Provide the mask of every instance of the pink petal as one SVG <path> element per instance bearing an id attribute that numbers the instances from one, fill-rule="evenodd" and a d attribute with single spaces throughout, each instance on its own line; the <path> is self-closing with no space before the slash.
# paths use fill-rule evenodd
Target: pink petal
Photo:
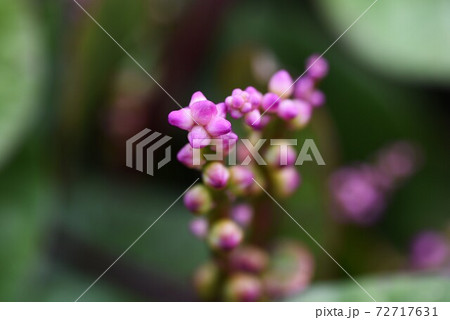
<path id="1" fill-rule="evenodd" d="M 221 117 L 217 116 L 213 118 L 212 118 L 208 125 L 207 124 L 206 129 L 211 136 L 215 137 L 229 133 L 231 130 L 231 123 L 227 120 Z"/>
<path id="2" fill-rule="evenodd" d="M 209 145 L 211 141 L 208 133 L 203 127 L 199 126 L 195 126 L 189 133 L 188 135 L 188 139 L 192 148 L 196 148 L 196 149 L 205 147 L 205 146 Z"/>
<path id="3" fill-rule="evenodd" d="M 184 130 L 190 130 L 194 125 L 194 121 L 191 112 L 192 111 L 188 108 L 183 108 L 183 109 L 170 112 L 168 118 L 169 123 L 174 126 L 178 127 Z"/>
<path id="4" fill-rule="evenodd" d="M 191 100 L 189 104 L 189 106 L 191 106 L 195 103 L 201 101 L 203 101 L 207 100 L 205 96 L 204 96 L 202 92 L 198 91 L 192 95 Z"/>
<path id="5" fill-rule="evenodd" d="M 218 112 L 217 109 L 216 105 L 210 101 L 206 100 L 205 101 L 201 101 L 193 103 L 190 107 L 193 118 L 199 126 L 200 125 L 206 125 L 210 122 L 212 118 L 216 116 Z"/>

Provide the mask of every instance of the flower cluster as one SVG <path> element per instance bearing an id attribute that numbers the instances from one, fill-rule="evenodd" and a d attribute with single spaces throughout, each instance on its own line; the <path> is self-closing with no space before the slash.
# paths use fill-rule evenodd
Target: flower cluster
<path id="1" fill-rule="evenodd" d="M 169 113 L 169 123 L 188 132 L 188 143 L 178 152 L 177 159 L 185 165 L 201 171 L 203 183 L 195 185 L 184 195 L 184 205 L 196 216 L 189 226 L 193 234 L 207 243 L 212 253 L 212 260 L 199 268 L 195 275 L 194 283 L 201 298 L 208 300 L 257 301 L 272 299 L 303 290 L 312 278 L 313 270 L 313 258 L 305 246 L 290 242 L 281 243 L 268 249 L 270 239 L 261 240 L 258 236 L 259 203 L 264 202 L 265 195 L 262 188 L 266 188 L 278 196 L 287 197 L 296 191 L 300 184 L 300 176 L 295 167 L 296 151 L 292 146 L 283 143 L 279 146 L 262 146 L 262 154 L 267 165 L 263 168 L 250 159 L 239 165 L 227 165 L 223 159 L 210 161 L 206 155 L 212 152 L 227 154 L 233 150 L 239 158 L 246 158 L 249 151 L 236 146 L 238 138 L 227 118 L 243 119 L 244 129 L 249 134 L 241 138 L 252 140 L 269 136 L 284 142 L 289 131 L 303 128 L 310 121 L 314 108 L 324 104 L 324 96 L 316 87 L 328 71 L 328 63 L 320 57 L 314 56 L 307 61 L 305 76 L 295 83 L 287 71 L 281 70 L 274 74 L 268 83 L 268 92 L 263 93 L 250 86 L 245 89 L 235 89 L 223 102 L 215 103 L 209 100 L 200 92 L 194 93 L 188 107 Z"/>
<path id="2" fill-rule="evenodd" d="M 345 221 L 363 225 L 370 225 L 377 221 L 380 217 L 387 204 L 389 197 L 399 186 L 403 181 L 415 173 L 420 161 L 419 150 L 408 142 L 396 142 L 380 151 L 373 163 L 363 164 L 342 168 L 333 173 L 330 180 L 330 192 L 333 204 L 333 209 L 337 218 Z"/>

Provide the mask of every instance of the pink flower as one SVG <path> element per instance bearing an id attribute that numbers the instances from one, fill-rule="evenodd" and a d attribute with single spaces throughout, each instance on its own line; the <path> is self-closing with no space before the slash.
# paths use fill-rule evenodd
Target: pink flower
<path id="1" fill-rule="evenodd" d="M 211 138 L 215 138 L 226 134 L 231 131 L 231 123 L 224 118 L 223 110 L 224 106 L 223 105 L 217 106 L 212 102 L 206 99 L 204 95 L 200 92 L 195 92 L 192 97 L 189 106 L 180 110 L 172 111 L 168 117 L 169 123 L 182 129 L 189 131 L 188 136 L 189 142 L 193 148 L 202 148 L 210 144 Z"/>

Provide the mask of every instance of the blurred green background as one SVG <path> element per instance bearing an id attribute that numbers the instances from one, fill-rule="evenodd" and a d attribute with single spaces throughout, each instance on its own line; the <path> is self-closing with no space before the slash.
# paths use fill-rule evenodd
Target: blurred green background
<path id="1" fill-rule="evenodd" d="M 178 107 L 72 0 L 1 0 L 0 9 L 0 301 L 73 301 L 195 180 L 196 173 L 173 161 L 152 177 L 125 167 L 125 141 L 145 127 L 172 136 L 172 153 L 176 152 L 185 142 L 185 135 L 167 124 L 167 114 Z M 329 252 L 379 300 L 450 300 L 450 277 L 440 274 L 410 274 L 407 265 L 409 244 L 414 235 L 424 229 L 447 230 L 450 222 L 449 118 L 450 78 L 450 2 L 446 0 L 380 0 L 325 56 L 330 62 L 330 74 L 321 87 L 327 96 L 327 105 L 316 113 L 313 122 L 299 138 L 314 138 L 327 164 L 324 168 L 310 164 L 302 166 L 303 186 L 285 206 Z M 77 0 L 180 104 L 187 104 L 191 93 L 199 89 L 213 101 L 223 101 L 233 88 L 253 84 L 263 89 L 271 73 L 282 66 L 297 76 L 303 72 L 305 59 L 312 53 L 324 51 L 372 2 L 364 0 L 311 0 L 307 1 L 221 0 Z M 180 201 L 81 299 L 85 301 L 190 301 L 196 299 L 190 284 L 193 269 L 207 258 L 207 249 L 188 232 L 189 214 Z M 327 205 L 327 176 L 339 166 L 356 161 L 366 161 L 386 143 L 405 138 L 421 146 L 425 157 L 424 166 L 392 199 L 380 224 L 365 228 L 337 224 L 329 215 Z M 290 237 L 307 242 L 317 261 L 316 275 L 311 289 L 290 300 L 368 300 L 366 295 L 280 211 L 279 237 Z"/>

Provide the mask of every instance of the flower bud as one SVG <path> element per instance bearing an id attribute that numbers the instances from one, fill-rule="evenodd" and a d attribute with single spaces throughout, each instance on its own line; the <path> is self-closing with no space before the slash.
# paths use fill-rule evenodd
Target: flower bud
<path id="1" fill-rule="evenodd" d="M 253 210 L 251 206 L 246 204 L 241 204 L 234 206 L 231 211 L 231 215 L 232 219 L 242 227 L 246 227 L 250 224 L 253 217 Z"/>
<path id="2" fill-rule="evenodd" d="M 208 236 L 208 241 L 211 247 L 215 249 L 230 250 L 238 246 L 241 242 L 243 238 L 243 233 L 240 227 L 236 223 L 231 220 L 227 219 L 222 219 L 212 225 L 212 227 Z"/>
<path id="3" fill-rule="evenodd" d="M 195 152 L 193 148 L 192 148 L 190 144 L 187 144 L 178 152 L 177 157 L 178 161 L 179 161 L 186 166 L 190 168 L 196 168 L 200 167 L 205 164 L 206 161 L 198 150 Z"/>
<path id="4" fill-rule="evenodd" d="M 206 101 L 207 99 L 202 92 L 198 91 L 192 95 L 189 105 L 190 106 L 191 106 L 195 103 L 199 102 L 200 101 Z"/>
<path id="5" fill-rule="evenodd" d="M 279 117 L 285 120 L 289 120 L 295 118 L 300 112 L 300 108 L 301 108 L 299 100 L 292 100 L 286 99 L 281 102 L 278 108 L 277 112 Z"/>
<path id="6" fill-rule="evenodd" d="M 207 146 L 211 143 L 211 140 L 209 135 L 205 128 L 201 126 L 194 126 L 190 132 L 189 131 L 188 138 L 189 142 L 192 147 L 198 149 L 203 148 Z"/>
<path id="7" fill-rule="evenodd" d="M 301 129 L 305 127 L 310 121 L 312 116 L 313 109 L 311 105 L 310 104 L 306 102 L 301 100 L 297 100 L 298 108 L 298 113 L 296 117 L 289 122 L 289 126 L 294 129 Z"/>
<path id="8" fill-rule="evenodd" d="M 283 167 L 276 170 L 273 174 L 273 183 L 274 189 L 278 196 L 283 197 L 287 197 L 291 195 L 296 191 L 300 184 L 301 179 L 299 174 L 295 167 Z"/>
<path id="9" fill-rule="evenodd" d="M 216 189 L 220 189 L 224 188 L 227 184 L 230 176 L 230 174 L 228 170 L 222 163 L 218 162 L 214 162 L 207 165 L 204 171 L 203 176 L 203 180 L 205 184 L 211 187 Z"/>
<path id="10" fill-rule="evenodd" d="M 263 293 L 263 288 L 261 283 L 259 279 L 255 276 L 242 273 L 232 275 L 230 279 L 226 283 L 224 289 L 224 298 L 226 301 L 239 302 L 253 302 L 261 300 Z"/>
<path id="11" fill-rule="evenodd" d="M 277 94 L 270 92 L 264 95 L 262 99 L 262 103 L 261 105 L 264 110 L 270 113 L 276 113 L 281 100 Z"/>
<path id="12" fill-rule="evenodd" d="M 170 112 L 168 116 L 168 121 L 171 125 L 175 126 L 184 130 L 191 130 L 195 124 L 192 116 L 191 111 L 189 108 L 184 108 L 182 109 Z"/>
<path id="13" fill-rule="evenodd" d="M 253 179 L 254 175 L 250 167 L 246 166 L 234 166 L 229 169 L 230 173 L 230 185 L 231 189 L 234 193 L 239 195 L 244 194 L 249 190 L 253 183 Z"/>
<path id="14" fill-rule="evenodd" d="M 276 167 L 283 166 L 291 166 L 295 164 L 296 158 L 296 150 L 290 145 L 284 141 L 282 143 L 275 145 L 271 145 L 267 150 L 265 154 L 265 159 L 268 164 Z"/>
<path id="15" fill-rule="evenodd" d="M 435 232 L 431 231 L 426 231 L 416 236 L 412 243 L 411 250 L 411 263 L 414 268 L 423 270 L 428 269 L 435 269 L 441 267 L 450 256 L 450 249 L 449 244 L 443 236 Z"/>
<path id="16" fill-rule="evenodd" d="M 193 235 L 200 239 L 204 239 L 206 237 L 208 230 L 208 222 L 206 219 L 202 218 L 195 218 L 190 222 L 189 227 L 190 230 Z"/>
<path id="17" fill-rule="evenodd" d="M 311 105 L 316 108 L 319 107 L 323 106 L 325 104 L 326 100 L 325 94 L 321 91 L 320 90 L 316 90 L 311 94 L 310 101 Z"/>
<path id="18" fill-rule="evenodd" d="M 288 72 L 284 70 L 279 70 L 281 71 L 276 72 L 269 81 L 269 91 L 276 94 L 280 97 L 283 98 L 287 98 L 291 96 L 293 92 L 293 80 L 289 73 Z"/>
<path id="19" fill-rule="evenodd" d="M 235 249 L 230 255 L 230 266 L 233 270 L 245 272 L 255 273 L 259 273 L 263 271 L 267 267 L 269 259 L 266 252 L 254 246 L 245 246 Z"/>
<path id="20" fill-rule="evenodd" d="M 212 208 L 213 204 L 211 196 L 208 190 L 204 185 L 198 184 L 190 189 L 184 196 L 184 203 L 187 208 L 192 212 L 198 214 L 204 214 L 208 212 Z"/>
<path id="21" fill-rule="evenodd" d="M 319 80 L 323 78 L 327 75 L 329 68 L 328 62 L 324 58 L 319 55 L 315 54 L 308 58 L 307 61 L 306 65 L 307 71 L 308 76 L 312 77 L 314 79 Z"/>
<path id="22" fill-rule="evenodd" d="M 260 111 L 258 110 L 254 110 L 246 114 L 245 118 L 245 122 L 248 126 L 256 128 L 260 125 L 262 117 Z"/>
<path id="23" fill-rule="evenodd" d="M 213 262 L 208 262 L 197 269 L 194 275 L 193 279 L 193 283 L 196 290 L 198 294 L 201 299 L 206 301 L 214 299 L 215 290 L 219 280 L 219 275 L 220 273 L 218 268 Z"/>
<path id="24" fill-rule="evenodd" d="M 204 100 L 193 103 L 190 107 L 191 113 L 196 123 L 197 124 L 203 126 L 208 124 L 214 116 L 215 117 L 218 113 L 218 111 L 216 105 L 212 102 L 207 100 Z"/>

